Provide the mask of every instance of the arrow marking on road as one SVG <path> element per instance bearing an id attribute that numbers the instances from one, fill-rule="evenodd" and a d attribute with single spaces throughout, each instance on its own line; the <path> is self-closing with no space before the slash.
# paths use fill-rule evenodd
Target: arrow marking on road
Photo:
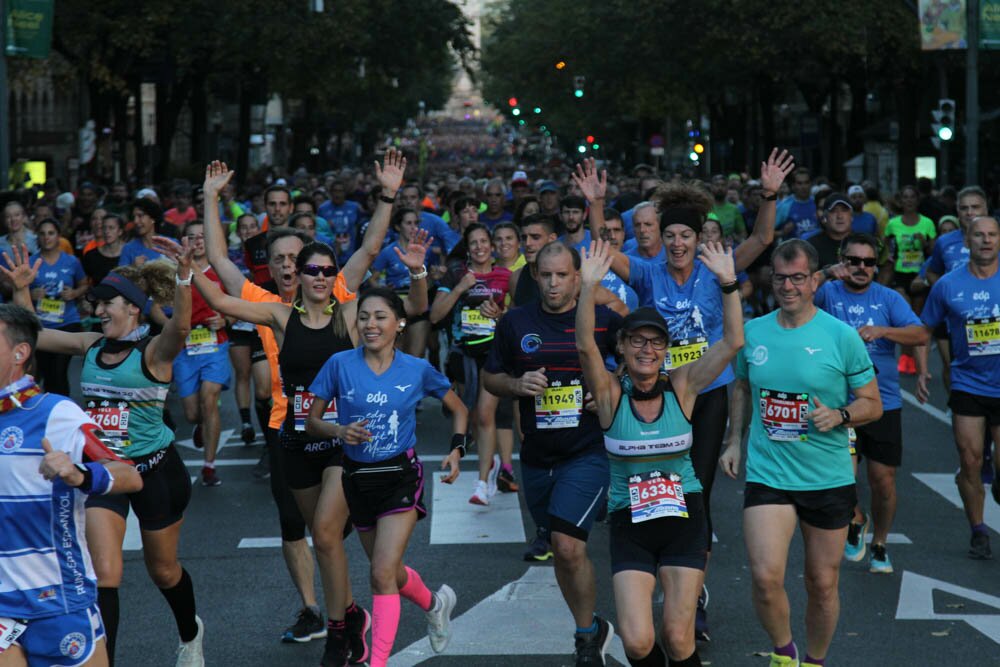
<path id="1" fill-rule="evenodd" d="M 957 508 L 963 509 L 962 501 L 955 481 L 954 474 L 948 473 L 913 473 L 914 477 L 945 498 Z M 990 485 L 985 485 L 984 522 L 995 531 L 1000 532 L 1000 508 L 991 499 Z"/>
<path id="2" fill-rule="evenodd" d="M 521 578 L 504 586 L 451 622 L 452 637 L 449 646 L 442 656 L 550 655 L 573 655 L 573 621 L 556 581 L 553 567 L 529 567 Z M 392 657 L 389 662 L 390 667 L 412 667 L 436 656 L 425 637 L 410 645 Z M 620 639 L 615 636 L 609 654 L 624 665 L 628 664 Z"/>
<path id="3" fill-rule="evenodd" d="M 904 570 L 896 614 L 896 620 L 930 620 L 963 621 L 1000 645 L 1000 597 L 994 596 Z M 997 609 L 998 614 L 940 614 L 935 612 L 933 596 L 935 589 Z"/>

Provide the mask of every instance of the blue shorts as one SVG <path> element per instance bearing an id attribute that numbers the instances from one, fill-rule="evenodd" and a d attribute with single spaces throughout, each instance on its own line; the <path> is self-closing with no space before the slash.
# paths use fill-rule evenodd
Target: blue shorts
<path id="1" fill-rule="evenodd" d="M 105 631 L 96 602 L 91 607 L 66 614 L 27 621 L 27 628 L 15 643 L 20 646 L 26 655 L 28 667 L 49 667 L 62 666 L 69 667 L 85 663 L 92 657 L 96 642 L 105 637 Z"/>
<path id="2" fill-rule="evenodd" d="M 173 365 L 173 379 L 176 386 L 178 395 L 182 398 L 197 393 L 202 382 L 213 382 L 222 386 L 223 391 L 228 388 L 231 378 L 231 365 L 228 353 L 228 341 L 219 345 L 216 351 L 210 353 L 191 355 L 185 348 L 176 358 Z"/>
<path id="3" fill-rule="evenodd" d="M 608 457 L 602 451 L 582 455 L 548 468 L 535 467 L 522 463 L 522 486 L 527 506 L 537 526 L 546 528 L 551 532 L 559 532 L 581 540 L 586 541 L 596 516 L 605 508 L 610 477 Z"/>

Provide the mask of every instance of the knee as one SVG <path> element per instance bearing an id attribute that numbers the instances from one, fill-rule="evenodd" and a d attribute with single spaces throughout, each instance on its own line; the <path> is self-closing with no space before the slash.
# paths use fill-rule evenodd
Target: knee
<path id="1" fill-rule="evenodd" d="M 572 570 L 579 568 L 583 564 L 586 559 L 586 545 L 581 541 L 566 537 L 557 534 L 553 534 L 551 542 L 554 557 L 557 563 L 563 567 Z"/>
<path id="2" fill-rule="evenodd" d="M 481 429 L 487 429 L 495 427 L 495 415 L 494 411 L 490 410 L 489 406 L 477 405 L 474 417 L 476 426 Z"/>
<path id="3" fill-rule="evenodd" d="M 804 582 L 807 593 L 810 598 L 822 603 L 837 599 L 838 574 L 836 568 L 830 568 L 821 572 L 806 573 Z"/>
<path id="4" fill-rule="evenodd" d="M 319 552 L 328 555 L 334 554 L 343 551 L 343 531 L 342 526 L 338 528 L 332 525 L 332 521 L 327 520 L 322 522 L 318 521 L 313 522 L 316 524 L 311 530 L 314 548 Z"/>
<path id="5" fill-rule="evenodd" d="M 655 644 L 655 634 L 651 627 L 642 629 L 634 628 L 625 628 L 624 626 L 618 628 L 625 652 L 630 657 L 634 659 L 643 658 L 649 655 Z"/>
<path id="6" fill-rule="evenodd" d="M 959 451 L 959 457 L 962 468 L 962 472 L 969 475 L 979 476 L 981 467 L 983 462 L 983 456 L 982 451 L 972 448 L 961 448 Z"/>
<path id="7" fill-rule="evenodd" d="M 121 559 L 113 556 L 104 555 L 94 556 L 92 553 L 92 560 L 97 580 L 97 586 L 104 588 L 118 588 L 121 583 L 123 571 L 123 564 Z"/>
<path id="8" fill-rule="evenodd" d="M 889 498 L 895 494 L 895 476 L 893 471 L 888 473 L 882 473 L 875 476 L 870 476 L 871 491 L 873 495 L 883 498 Z"/>
<path id="9" fill-rule="evenodd" d="M 777 595 L 783 590 L 784 584 L 784 579 L 783 574 L 780 570 L 771 568 L 762 567 L 760 568 L 755 568 L 752 573 L 752 586 L 754 595 L 760 599 L 768 599 Z"/>
<path id="10" fill-rule="evenodd" d="M 391 594 L 398 591 L 397 578 L 398 563 L 381 558 L 376 555 L 373 558 L 371 564 L 371 585 L 373 594 Z"/>
<path id="11" fill-rule="evenodd" d="M 186 420 L 194 424 L 200 423 L 201 419 L 201 412 L 199 404 L 197 403 L 185 401 L 183 404 L 183 409 Z"/>
<path id="12" fill-rule="evenodd" d="M 672 623 L 665 625 L 663 632 L 664 640 L 668 647 L 670 655 L 681 655 L 685 656 L 689 655 L 695 648 L 693 623 L 689 624 Z"/>
<path id="13" fill-rule="evenodd" d="M 164 589 L 171 588 L 177 584 L 181 576 L 181 568 L 179 563 L 176 559 L 172 560 L 165 560 L 157 559 L 155 560 L 147 560 L 146 565 L 149 575 L 155 585 L 159 588 Z"/>

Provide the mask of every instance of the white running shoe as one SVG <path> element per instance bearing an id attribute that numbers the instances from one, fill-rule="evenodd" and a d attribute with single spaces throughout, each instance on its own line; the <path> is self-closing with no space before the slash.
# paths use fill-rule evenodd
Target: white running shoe
<path id="1" fill-rule="evenodd" d="M 490 502 L 488 492 L 487 483 L 482 480 L 477 480 L 475 489 L 473 495 L 469 498 L 469 503 L 472 504 L 484 506 L 488 506 Z"/>
<path id="2" fill-rule="evenodd" d="M 450 622 L 452 613 L 457 603 L 456 593 L 446 584 L 440 587 L 434 595 L 434 605 L 430 611 L 426 612 L 428 636 L 432 649 L 437 653 L 443 652 L 447 647 L 451 637 Z"/>
<path id="3" fill-rule="evenodd" d="M 488 498 L 495 496 L 498 490 L 497 481 L 500 469 L 501 469 L 501 463 L 499 455 L 495 454 L 487 478 L 487 490 Z"/>
<path id="4" fill-rule="evenodd" d="M 200 617 L 196 616 L 196 621 L 198 629 L 197 635 L 194 639 L 188 642 L 180 642 L 177 653 L 176 667 L 204 667 L 205 664 L 203 650 L 204 626 Z"/>

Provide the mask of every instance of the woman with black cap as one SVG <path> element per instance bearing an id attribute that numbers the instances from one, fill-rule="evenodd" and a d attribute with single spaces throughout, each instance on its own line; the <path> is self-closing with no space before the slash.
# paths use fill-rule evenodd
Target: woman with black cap
<path id="1" fill-rule="evenodd" d="M 176 557 L 183 515 L 191 494 L 190 477 L 173 444 L 174 434 L 163 422 L 163 409 L 172 377 L 174 360 L 183 348 L 190 329 L 192 268 L 190 249 L 163 237 L 150 237 L 156 252 L 176 262 L 156 261 L 116 268 L 87 294 L 101 323 L 102 333 L 71 333 L 50 329 L 43 330 L 38 339 L 38 350 L 84 356 L 80 379 L 85 411 L 141 473 L 144 487 L 139 492 L 117 496 L 90 496 L 87 501 L 86 528 L 90 552 L 98 579 L 98 602 L 107 633 L 109 658 L 113 660 L 118 621 L 118 589 L 122 574 L 122 547 L 130 504 L 139 519 L 146 569 L 172 609 L 181 640 L 177 666 L 203 666 L 202 638 L 205 630 L 196 614 L 193 583 Z M 41 263 L 29 264 L 26 249 L 20 249 L 0 270 L 15 286 L 15 300 L 28 308 L 32 303 L 28 289 Z M 173 316 L 158 335 L 148 336 L 148 326 L 140 324 L 148 300 L 161 303 L 173 302 Z"/>
<path id="2" fill-rule="evenodd" d="M 665 319 L 652 307 L 642 307 L 627 315 L 620 330 L 617 351 L 623 358 L 624 372 L 619 376 L 606 370 L 601 352 L 594 341 L 594 292 L 611 264 L 610 246 L 597 240 L 583 256 L 581 270 L 581 293 L 576 314 L 576 339 L 585 381 L 593 395 L 610 463 L 609 509 L 613 581 L 620 631 L 627 657 L 632 666 L 663 667 L 669 663 L 657 644 L 651 609 L 653 591 L 658 579 L 664 591 L 663 634 L 670 666 L 692 667 L 701 664 L 695 646 L 695 614 L 704 576 L 710 538 L 700 482 L 690 459 L 693 440 L 692 416 L 698 396 L 728 365 L 743 344 L 742 313 L 732 252 L 715 243 L 700 246 L 700 261 L 720 285 L 723 336 L 695 360 L 666 375 L 662 369 L 672 339 Z"/>

